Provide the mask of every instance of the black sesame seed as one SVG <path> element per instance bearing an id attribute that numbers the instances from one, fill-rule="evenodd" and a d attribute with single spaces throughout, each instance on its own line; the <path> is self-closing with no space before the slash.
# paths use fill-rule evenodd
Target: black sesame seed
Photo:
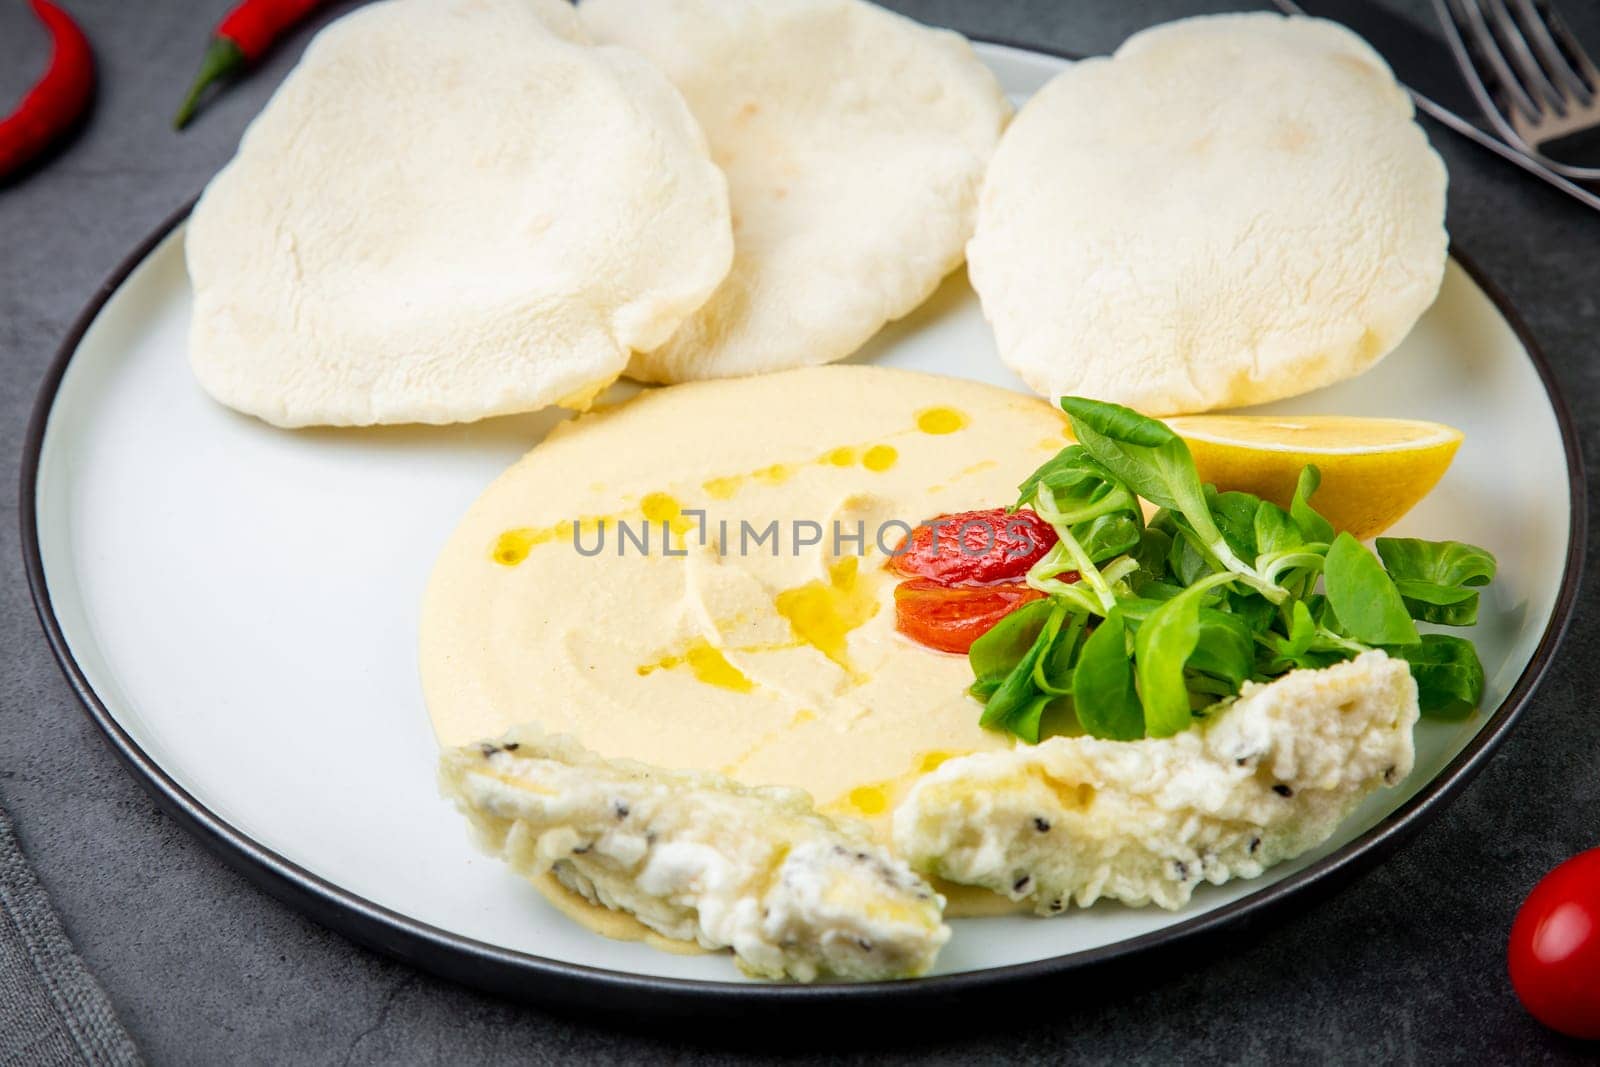
<path id="1" fill-rule="evenodd" d="M 1061 899 L 1057 899 L 1050 902 L 1049 906 L 1049 910 L 1053 912 L 1060 912 L 1064 907 L 1064 903 Z"/>
<path id="2" fill-rule="evenodd" d="M 1285 784 L 1279 783 L 1272 787 L 1273 791 L 1280 796 L 1287 798 L 1293 796 L 1293 790 Z"/>
<path id="3" fill-rule="evenodd" d="M 1031 876 L 1025 875 L 1013 883 L 1013 891 L 1019 893 L 1025 892 L 1031 884 Z"/>
<path id="4" fill-rule="evenodd" d="M 509 751 L 515 751 L 520 748 L 520 743 L 516 742 L 510 742 L 503 745 L 504 750 Z"/>
<path id="5" fill-rule="evenodd" d="M 1249 761 L 1249 757 L 1245 756 L 1237 757 L 1236 765 L 1242 767 L 1247 765 Z"/>
<path id="6" fill-rule="evenodd" d="M 856 860 L 866 861 L 869 857 L 869 853 L 863 851 L 859 851 L 855 854 Z"/>
<path id="7" fill-rule="evenodd" d="M 856 942 L 862 951 L 870 953 L 874 950 L 874 944 L 871 940 L 864 938 L 857 938 Z"/>
<path id="8" fill-rule="evenodd" d="M 626 819 L 630 813 L 630 807 L 625 803 L 617 800 L 614 804 L 614 809 L 615 815 L 618 820 Z"/>
<path id="9" fill-rule="evenodd" d="M 1034 828 L 1041 833 L 1049 832 L 1051 828 L 1051 823 L 1045 818 L 1036 816 L 1033 821 Z"/>
<path id="10" fill-rule="evenodd" d="M 1382 773 L 1386 783 L 1393 784 L 1396 779 L 1396 771 L 1397 769 L 1395 765 L 1391 765 Z"/>
<path id="11" fill-rule="evenodd" d="M 1248 850 L 1251 855 L 1255 854 L 1258 850 L 1262 842 L 1261 837 L 1252 837 L 1249 843 Z"/>
<path id="12" fill-rule="evenodd" d="M 592 844 L 585 844 L 572 848 L 572 854 L 577 855 L 586 854 L 591 851 Z"/>
<path id="13" fill-rule="evenodd" d="M 1174 861 L 1173 870 L 1176 879 L 1181 882 L 1187 881 L 1188 875 L 1188 867 L 1183 861 Z"/>
<path id="14" fill-rule="evenodd" d="M 484 742 L 480 746 L 480 752 L 486 759 L 500 750 L 498 746 L 491 743 Z"/>

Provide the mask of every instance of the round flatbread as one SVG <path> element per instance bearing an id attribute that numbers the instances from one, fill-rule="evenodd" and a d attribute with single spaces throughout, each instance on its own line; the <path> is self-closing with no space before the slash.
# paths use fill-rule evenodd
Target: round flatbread
<path id="1" fill-rule="evenodd" d="M 1006 134 L 986 178 L 968 269 L 1005 361 L 1044 396 L 1087 395 L 1162 415 L 1257 403 L 1306 392 L 1363 372 L 1401 340 L 1438 293 L 1446 258 L 1444 166 L 1413 119 L 1411 102 L 1376 52 L 1334 22 L 1263 13 L 1193 18 L 1153 28 L 1129 39 L 1112 58 L 1082 61 L 1056 77 L 1025 106 Z"/>
<path id="2" fill-rule="evenodd" d="M 668 382 L 751 374 L 839 360 L 855 351 L 887 322 L 914 310 L 962 260 L 964 243 L 972 232 L 978 184 L 1011 109 L 995 79 L 960 35 L 926 27 L 859 0 L 582 0 L 579 15 L 594 39 L 636 48 L 661 67 L 684 94 L 731 183 L 736 248 L 734 268 L 714 297 L 661 348 L 635 356 L 628 373 L 646 380 Z"/>
<path id="3" fill-rule="evenodd" d="M 186 255 L 195 292 L 190 358 L 201 385 L 221 402 L 279 425 L 459 422 L 564 403 L 580 404 L 621 374 L 632 351 L 661 344 L 715 290 L 733 258 L 726 184 L 682 99 L 662 75 L 632 52 L 583 44 L 572 11 L 549 0 L 388 0 L 361 8 L 323 30 L 242 140 L 237 156 L 208 186 L 189 223 Z"/>

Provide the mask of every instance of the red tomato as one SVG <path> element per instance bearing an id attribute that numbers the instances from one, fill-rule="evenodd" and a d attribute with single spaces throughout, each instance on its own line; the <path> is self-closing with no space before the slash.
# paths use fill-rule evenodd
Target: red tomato
<path id="1" fill-rule="evenodd" d="M 887 566 L 901 576 L 927 578 L 943 585 L 975 585 L 1018 580 L 1057 543 L 1058 537 L 1053 528 L 1029 509 L 1008 513 L 1003 507 L 938 516 L 919 525 L 896 549 Z"/>
<path id="2" fill-rule="evenodd" d="M 1509 973 L 1514 988 L 1526 1009 L 1545 1025 L 1570 1036 L 1583 1039 L 1600 1039 L 1600 848 L 1585 851 L 1557 866 L 1538 883 L 1521 907 L 1512 926 L 1508 951 Z"/>
<path id="3" fill-rule="evenodd" d="M 895 589 L 896 625 L 898 630 L 919 643 L 936 650 L 965 654 L 976 640 L 1016 608 L 1044 595 L 1028 586 L 1017 584 L 948 587 L 924 577 L 900 583 Z"/>

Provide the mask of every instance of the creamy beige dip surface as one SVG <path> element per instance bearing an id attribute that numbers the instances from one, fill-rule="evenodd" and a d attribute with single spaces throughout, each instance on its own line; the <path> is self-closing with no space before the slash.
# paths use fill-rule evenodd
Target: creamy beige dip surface
<path id="1" fill-rule="evenodd" d="M 808 790 L 823 810 L 864 818 L 887 840 L 887 815 L 912 781 L 950 756 L 1009 746 L 1005 735 L 980 729 L 965 657 L 930 651 L 895 632 L 893 591 L 898 579 L 882 565 L 909 525 L 948 512 L 1010 504 L 1019 482 L 1064 443 L 1065 417 L 1042 400 L 971 382 L 875 367 L 827 366 L 746 379 L 703 382 L 650 391 L 616 408 L 577 418 L 539 445 L 495 482 L 467 513 L 435 566 L 421 616 L 421 669 L 426 700 L 441 744 L 454 745 L 494 736 L 521 720 L 572 735 L 604 756 L 722 772 L 750 784 L 789 784 Z"/>

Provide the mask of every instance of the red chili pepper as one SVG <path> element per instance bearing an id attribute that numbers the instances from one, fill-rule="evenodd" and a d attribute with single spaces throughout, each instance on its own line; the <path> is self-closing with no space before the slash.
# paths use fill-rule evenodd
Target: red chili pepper
<path id="1" fill-rule="evenodd" d="M 279 38 L 325 0 L 243 0 L 224 17 L 217 27 L 204 58 L 198 75 L 174 120 L 175 129 L 183 129 L 194 115 L 201 95 L 208 86 L 220 80 L 234 76 L 259 60 Z"/>
<path id="2" fill-rule="evenodd" d="M 93 55 L 86 37 L 71 17 L 49 0 L 30 0 L 33 11 L 52 35 L 52 57 L 44 73 L 11 114 L 0 122 L 0 181 L 14 176 L 70 130 L 85 113 L 92 99 L 95 81 Z"/>

